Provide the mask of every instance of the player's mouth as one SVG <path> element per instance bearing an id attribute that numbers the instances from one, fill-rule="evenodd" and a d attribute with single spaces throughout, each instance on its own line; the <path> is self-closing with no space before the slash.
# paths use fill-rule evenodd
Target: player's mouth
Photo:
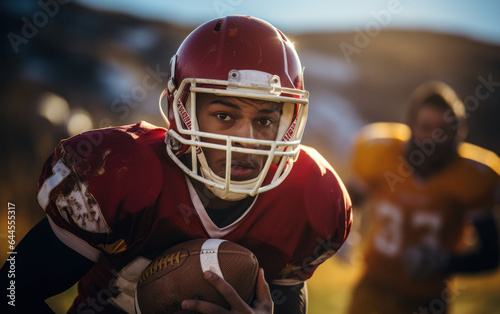
<path id="1" fill-rule="evenodd" d="M 239 181 L 243 181 L 251 179 L 257 176 L 257 168 L 258 168 L 254 163 L 245 161 L 233 161 L 231 164 L 231 180 Z M 226 165 L 224 164 L 224 170 L 225 172 L 225 167 Z"/>

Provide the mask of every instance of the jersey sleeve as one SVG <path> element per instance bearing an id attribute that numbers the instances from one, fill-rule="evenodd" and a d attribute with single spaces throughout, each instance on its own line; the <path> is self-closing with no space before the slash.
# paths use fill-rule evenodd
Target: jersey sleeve
<path id="1" fill-rule="evenodd" d="M 308 175 L 304 177 L 304 207 L 307 223 L 302 230 L 292 259 L 273 282 L 273 284 L 286 285 L 295 285 L 310 278 L 319 265 L 335 254 L 346 240 L 352 227 L 352 207 L 349 195 L 343 183 L 335 171 L 322 156 L 313 149 L 305 148 L 301 154 L 306 154 L 309 165 L 300 165 Z"/>
<path id="2" fill-rule="evenodd" d="M 161 135 L 160 129 L 150 130 L 138 124 L 125 128 L 112 128 L 90 131 L 60 142 L 44 165 L 37 187 L 37 199 L 40 206 L 44 209 L 55 234 L 62 242 L 89 259 L 96 260 L 101 252 L 112 254 L 124 251 L 142 237 L 134 226 L 139 222 L 152 224 L 154 220 L 152 209 L 162 186 L 161 166 L 158 159 L 146 143 L 153 138 Z"/>

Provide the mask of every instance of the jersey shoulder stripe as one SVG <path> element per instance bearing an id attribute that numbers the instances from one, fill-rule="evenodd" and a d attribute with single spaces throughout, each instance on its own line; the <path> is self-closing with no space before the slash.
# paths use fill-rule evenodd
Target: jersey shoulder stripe
<path id="1" fill-rule="evenodd" d="M 495 172 L 496 174 L 500 176 L 500 158 L 493 152 L 484 148 L 475 145 L 470 143 L 463 142 L 459 145 L 458 150 L 459 155 L 463 158 L 468 159 L 481 164 L 485 165 Z"/>
<path id="2" fill-rule="evenodd" d="M 364 142 L 368 142 L 376 140 L 382 140 L 386 139 L 399 141 L 404 142 L 410 139 L 411 135 L 411 129 L 406 125 L 401 123 L 391 122 L 379 122 L 375 123 L 369 124 L 360 129 L 356 137 L 357 141 Z"/>

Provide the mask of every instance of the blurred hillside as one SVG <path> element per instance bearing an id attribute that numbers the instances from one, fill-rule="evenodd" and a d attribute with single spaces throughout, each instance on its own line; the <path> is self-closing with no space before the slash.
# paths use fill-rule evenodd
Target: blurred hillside
<path id="1" fill-rule="evenodd" d="M 436 79 L 444 81 L 454 88 L 464 101 L 468 115 L 469 132 L 468 141 L 494 151 L 500 153 L 500 127 L 498 123 L 500 115 L 500 47 L 453 35 L 413 31 L 399 31 L 391 30 L 382 32 L 375 36 L 357 33 L 330 33 L 293 36 L 305 68 L 306 88 L 311 92 L 311 116 L 306 133 L 306 141 L 322 141 L 332 144 L 327 147 L 321 147 L 325 154 L 331 156 L 331 162 L 335 163 L 335 155 L 339 155 L 339 160 L 345 160 L 345 143 L 363 123 L 378 121 L 402 121 L 405 102 L 409 95 L 416 86 L 428 80 Z M 341 47 L 354 47 L 347 55 Z M 491 81 L 491 86 L 482 86 L 484 81 Z M 315 123 L 314 118 L 320 119 L 321 126 Z M 364 44 L 356 46 L 355 42 Z M 360 39 L 364 35 L 365 40 Z"/>
<path id="2" fill-rule="evenodd" d="M 125 15 L 93 10 L 70 2 L 60 6 L 49 14 L 34 1 L 7 1 L 0 5 L 0 24 L 3 31 L 0 85 L 2 104 L 0 114 L 2 133 L 0 194 L 1 204 L 16 203 L 17 241 L 44 215 L 35 202 L 35 186 L 43 163 L 59 140 L 90 128 L 126 124 L 144 120 L 163 126 L 157 107 L 157 98 L 165 85 L 169 61 L 184 37 L 192 30 L 164 22 L 143 20 Z M 349 141 L 358 128 L 371 121 L 400 121 L 405 100 L 415 86 L 429 79 L 441 79 L 455 87 L 462 97 L 476 96 L 476 87 L 482 83 L 479 77 L 496 82 L 500 81 L 500 47 L 460 37 L 443 34 L 390 30 L 372 36 L 367 34 L 362 48 L 355 46 L 361 35 L 355 32 L 349 33 L 287 34 L 295 44 L 305 67 L 306 88 L 311 92 L 311 109 L 304 143 L 317 147 L 343 176 L 350 175 L 345 167 L 349 151 Z M 500 153 L 500 127 L 498 123 L 500 96 L 499 86 L 490 86 L 489 95 L 469 108 L 470 141 Z M 342 43 L 357 47 L 356 52 L 346 57 L 341 48 Z M 5 227 L 0 228 L 1 258 L 5 257 Z M 5 226 L 6 216 L 2 208 L 0 225 Z"/>

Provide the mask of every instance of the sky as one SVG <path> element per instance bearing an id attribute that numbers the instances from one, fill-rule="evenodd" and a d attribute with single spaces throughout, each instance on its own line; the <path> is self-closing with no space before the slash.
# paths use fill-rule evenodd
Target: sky
<path id="1" fill-rule="evenodd" d="M 211 19 L 230 14 L 242 14 L 255 16 L 268 21 L 286 33 L 317 31 L 355 31 L 373 27 L 384 29 L 393 29 L 398 28 L 428 30 L 459 34 L 485 41 L 500 44 L 500 1 L 494 0 L 473 1 L 459 0 L 354 0 L 350 1 L 330 0 L 313 0 L 309 1 L 299 0 L 184 0 L 180 1 L 174 0 L 78 0 L 76 1 L 97 8 L 128 13 L 133 15 L 181 24 L 194 27 Z"/>

